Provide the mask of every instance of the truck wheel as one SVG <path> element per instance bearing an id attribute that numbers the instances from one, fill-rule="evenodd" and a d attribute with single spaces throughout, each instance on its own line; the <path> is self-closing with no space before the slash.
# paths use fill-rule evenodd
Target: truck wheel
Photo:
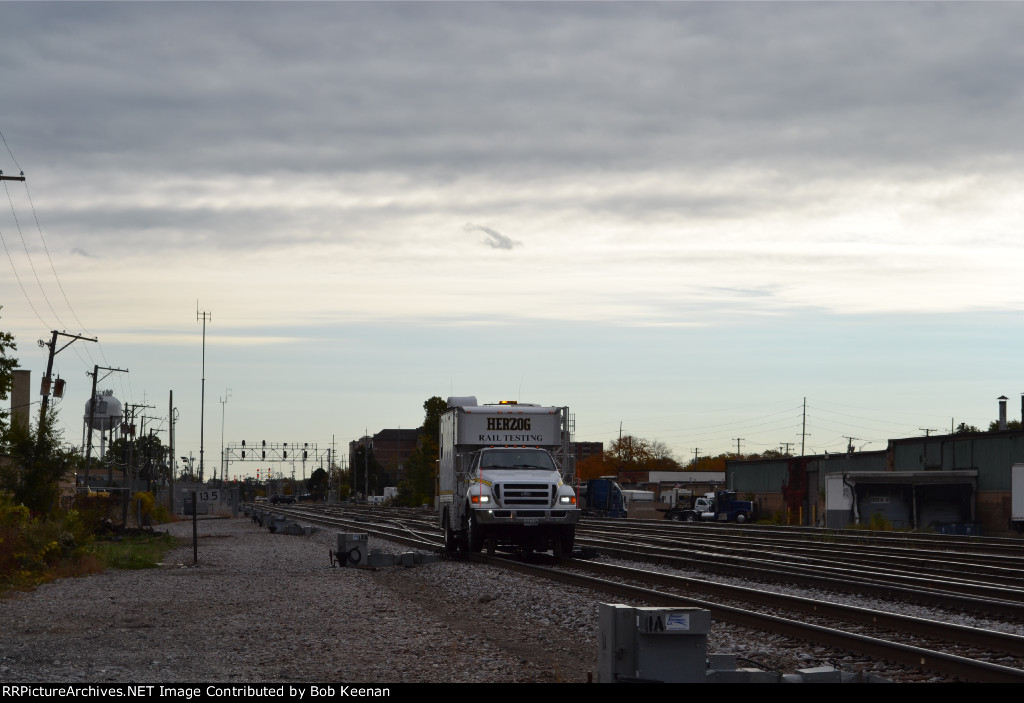
<path id="1" fill-rule="evenodd" d="M 450 524 L 448 511 L 445 511 L 443 521 L 444 519 L 444 549 L 446 553 L 451 554 L 456 552 L 458 547 L 456 536 Z"/>
<path id="2" fill-rule="evenodd" d="M 477 553 L 481 551 L 483 544 L 483 538 L 482 531 L 474 515 L 474 511 L 469 509 L 467 521 L 467 545 L 469 553 Z"/>
<path id="3" fill-rule="evenodd" d="M 683 517 L 681 513 L 674 513 L 670 514 L 669 519 L 673 521 L 682 521 Z"/>
<path id="4" fill-rule="evenodd" d="M 744 513 L 739 513 L 736 517 L 736 521 L 738 524 L 742 524 L 746 522 L 747 521 L 747 517 Z"/>
<path id="5" fill-rule="evenodd" d="M 685 521 L 688 522 L 693 522 L 697 521 L 697 517 L 695 513 L 690 512 L 685 515 Z"/>

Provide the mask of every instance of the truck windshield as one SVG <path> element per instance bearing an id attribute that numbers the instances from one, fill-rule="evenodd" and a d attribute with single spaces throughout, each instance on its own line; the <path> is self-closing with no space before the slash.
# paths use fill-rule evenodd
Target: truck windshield
<path id="1" fill-rule="evenodd" d="M 479 464 L 480 468 L 538 469 L 552 471 L 556 468 L 551 457 L 546 451 L 540 450 L 506 449 L 495 449 L 482 452 Z"/>

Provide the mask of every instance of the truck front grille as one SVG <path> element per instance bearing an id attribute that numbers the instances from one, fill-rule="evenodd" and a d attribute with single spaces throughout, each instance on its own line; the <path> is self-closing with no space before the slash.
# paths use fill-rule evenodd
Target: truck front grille
<path id="1" fill-rule="evenodd" d="M 551 505 L 552 499 L 552 485 L 541 483 L 504 483 L 496 486 L 497 496 L 503 506 L 508 507 L 520 506 L 547 507 Z"/>

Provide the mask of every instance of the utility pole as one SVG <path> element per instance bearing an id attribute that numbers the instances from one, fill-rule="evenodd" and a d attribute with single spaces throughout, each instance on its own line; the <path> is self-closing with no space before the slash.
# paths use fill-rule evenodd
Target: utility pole
<path id="1" fill-rule="evenodd" d="M 173 390 L 169 390 L 169 456 L 168 460 L 170 464 L 169 470 L 170 474 L 169 485 L 169 506 L 171 514 L 174 515 L 174 488 L 176 459 L 174 437 L 174 425 L 177 413 L 173 403 Z"/>
<path id="2" fill-rule="evenodd" d="M 801 456 L 805 455 L 806 426 L 806 396 L 803 399 L 803 408 L 802 431 L 801 452 Z"/>
<path id="3" fill-rule="evenodd" d="M 89 338 L 52 330 L 52 341 L 47 343 L 42 340 L 37 341 L 40 347 L 46 346 L 50 349 L 46 373 L 42 383 L 42 392 L 43 398 L 41 404 L 40 420 L 38 430 L 38 437 L 41 438 L 45 427 L 51 385 L 53 361 L 56 354 L 65 349 L 76 340 L 81 340 L 97 342 L 97 338 Z M 57 348 L 57 336 L 62 336 L 72 338 L 63 347 Z M 19 180 L 14 178 L 8 178 L 5 180 Z"/>
<path id="4" fill-rule="evenodd" d="M 744 439 L 742 438 L 735 438 L 737 445 L 736 455 L 739 457 L 741 453 L 740 444 L 740 442 Z"/>
<path id="5" fill-rule="evenodd" d="M 225 407 L 228 400 L 231 396 L 231 389 L 227 387 L 224 399 L 219 399 L 222 405 L 222 422 L 221 445 L 221 486 L 223 486 L 226 478 L 227 462 L 227 458 L 224 448 Z"/>
<path id="6" fill-rule="evenodd" d="M 92 392 L 90 402 L 90 411 L 88 425 L 88 436 L 86 460 L 85 471 L 85 477 L 86 485 L 88 485 L 89 472 L 91 460 L 92 440 L 93 425 L 95 418 L 95 409 L 98 378 L 98 370 L 103 369 L 111 372 L 123 372 L 127 373 L 129 369 L 124 369 L 105 367 L 100 367 L 94 364 L 94 370 L 92 374 Z"/>
<path id="7" fill-rule="evenodd" d="M 202 350 L 202 373 L 201 396 L 201 441 L 199 463 L 199 480 L 202 484 L 204 473 L 204 421 L 205 399 L 205 334 L 206 322 L 212 319 L 212 313 L 205 311 L 199 311 L 197 302 L 197 321 L 201 319 L 203 323 Z"/>

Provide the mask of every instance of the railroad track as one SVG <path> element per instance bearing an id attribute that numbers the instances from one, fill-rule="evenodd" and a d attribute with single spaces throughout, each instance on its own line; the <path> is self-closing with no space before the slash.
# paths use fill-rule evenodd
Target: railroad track
<path id="1" fill-rule="evenodd" d="M 756 629 L 970 681 L 1024 682 L 1024 637 L 972 627 L 958 626 L 936 619 L 910 617 L 814 599 L 765 592 L 762 588 L 737 586 L 634 567 L 617 566 L 589 559 L 576 559 L 560 565 L 531 563 L 518 559 L 473 555 L 473 560 L 639 602 L 653 605 L 701 607 L 711 611 L 713 620 Z M 421 549 L 441 550 L 443 541 L 433 517 L 415 513 L 392 513 L 386 510 L 356 511 L 348 509 L 332 511 L 274 507 L 273 512 L 345 531 L 363 532 Z M 628 559 L 646 558 L 665 563 L 673 563 L 669 548 L 642 544 L 652 537 L 641 533 L 630 542 L 623 534 L 615 545 L 605 536 L 598 551 Z M 994 604 L 1021 615 L 1023 604 L 952 592 L 933 596 L 947 608 L 962 608 L 966 605 L 991 612 Z M 878 586 L 892 598 L 921 600 L 918 590 L 908 586 Z M 816 581 L 816 586 L 850 584 L 848 574 Z M 735 574 L 751 578 L 751 562 L 731 564 Z M 707 551 L 683 560 L 683 566 L 698 562 L 705 567 Z M 766 575 L 766 564 L 756 563 L 758 578 Z M 793 573 L 779 571 L 778 579 L 792 579 Z M 581 529 L 580 545 L 591 541 Z M 819 570 L 814 565 L 800 569 Z M 861 591 L 866 586 L 854 584 Z"/>
<path id="2" fill-rule="evenodd" d="M 656 606 L 679 607 L 699 607 L 709 610 L 713 621 L 725 622 L 894 662 L 967 681 L 984 682 L 1024 682 L 1024 670 L 992 662 L 934 650 L 912 644 L 892 641 L 809 622 L 796 621 L 789 618 L 635 585 L 573 572 L 569 569 L 555 568 L 495 557 L 474 557 L 484 562 L 566 584 L 570 584 Z M 632 573 L 634 578 L 646 581 L 652 577 L 650 572 Z M 986 633 L 998 639 L 1000 648 L 1006 640 L 1000 633 Z M 993 646 L 983 633 L 975 633 L 986 646 Z M 1021 637 L 1011 645 L 1016 649 L 1021 647 Z M 931 623 L 930 627 L 937 627 L 940 623 Z"/>

